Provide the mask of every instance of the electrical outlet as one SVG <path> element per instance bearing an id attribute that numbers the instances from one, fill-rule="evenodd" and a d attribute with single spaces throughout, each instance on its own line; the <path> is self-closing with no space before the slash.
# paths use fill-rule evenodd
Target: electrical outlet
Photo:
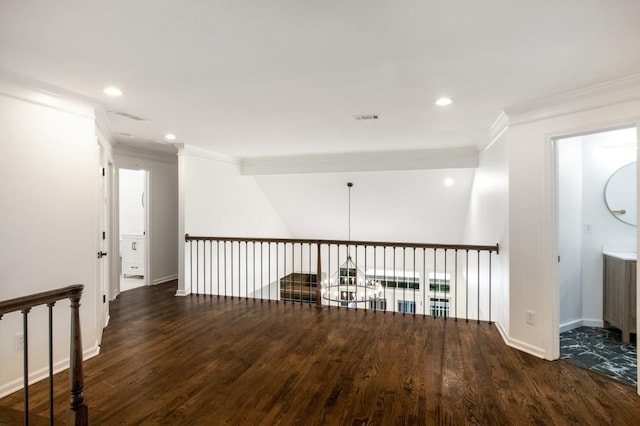
<path id="1" fill-rule="evenodd" d="M 535 325 L 535 312 L 528 310 L 526 312 L 526 323 L 531 325 Z"/>
<path id="2" fill-rule="evenodd" d="M 24 335 L 23 333 L 19 333 L 17 334 L 16 335 L 16 351 L 20 351 L 24 350 Z"/>
<path id="3" fill-rule="evenodd" d="M 593 230 L 593 225 L 591 224 L 585 224 L 584 227 L 584 234 L 592 234 Z"/>

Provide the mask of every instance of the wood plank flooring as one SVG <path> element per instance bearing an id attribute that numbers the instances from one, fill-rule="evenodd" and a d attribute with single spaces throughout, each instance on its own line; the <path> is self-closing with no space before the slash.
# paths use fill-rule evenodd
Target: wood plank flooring
<path id="1" fill-rule="evenodd" d="M 101 354 L 85 363 L 85 393 L 91 424 L 286 425 L 345 424 L 454 424 L 513 425 L 531 424 L 640 425 L 640 399 L 634 388 L 561 361 L 548 362 L 506 347 L 494 326 L 490 324 L 367 312 L 333 308 L 317 309 L 309 305 L 199 296 L 175 297 L 176 282 L 138 289 L 123 293 L 111 306 L 111 321 L 104 333 Z M 46 380 L 31 387 L 31 405 L 35 414 L 47 415 Z M 67 373 L 56 375 L 55 396 L 58 413 L 63 416 L 68 400 Z M 21 408 L 20 392 L 0 400 L 0 405 Z"/>

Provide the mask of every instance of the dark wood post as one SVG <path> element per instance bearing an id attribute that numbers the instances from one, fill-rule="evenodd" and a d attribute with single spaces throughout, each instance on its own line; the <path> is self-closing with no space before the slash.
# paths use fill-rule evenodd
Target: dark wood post
<path id="1" fill-rule="evenodd" d="M 322 281 L 321 264 L 321 245 L 319 242 L 317 245 L 317 275 L 316 279 L 317 283 L 316 292 L 316 307 L 322 307 L 321 290 Z"/>
<path id="2" fill-rule="evenodd" d="M 81 292 L 70 297 L 71 303 L 71 330 L 70 361 L 69 375 L 70 385 L 70 405 L 67 417 L 67 423 L 70 425 L 88 425 L 88 408 L 85 404 L 83 390 L 83 352 L 79 312 Z"/>

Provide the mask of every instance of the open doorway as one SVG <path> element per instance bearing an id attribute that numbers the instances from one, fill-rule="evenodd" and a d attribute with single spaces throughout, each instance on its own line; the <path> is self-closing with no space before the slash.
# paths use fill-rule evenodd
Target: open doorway
<path id="1" fill-rule="evenodd" d="M 119 168 L 119 213 L 120 267 L 120 291 L 125 291 L 140 287 L 148 284 L 147 239 L 148 174 L 147 170 L 138 170 Z"/>
<path id="2" fill-rule="evenodd" d="M 637 131 L 634 127 L 559 139 L 555 140 L 557 176 L 558 264 L 560 358 L 607 375 L 637 387 L 636 272 L 637 248 L 636 185 Z"/>

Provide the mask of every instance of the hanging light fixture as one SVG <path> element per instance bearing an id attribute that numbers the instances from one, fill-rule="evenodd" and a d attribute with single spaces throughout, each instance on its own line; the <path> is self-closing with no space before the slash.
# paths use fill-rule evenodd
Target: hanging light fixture
<path id="1" fill-rule="evenodd" d="M 370 280 L 368 283 L 365 275 L 358 267 L 356 262 L 351 256 L 351 189 L 353 186 L 353 182 L 348 182 L 348 242 L 346 250 L 346 261 L 339 267 L 337 271 L 330 279 L 328 284 L 325 284 L 322 294 L 323 298 L 328 301 L 340 304 L 340 306 L 355 308 L 359 305 L 378 298 L 382 291 L 382 286 L 378 281 Z M 338 247 L 338 256 L 340 256 L 340 247 Z"/>

